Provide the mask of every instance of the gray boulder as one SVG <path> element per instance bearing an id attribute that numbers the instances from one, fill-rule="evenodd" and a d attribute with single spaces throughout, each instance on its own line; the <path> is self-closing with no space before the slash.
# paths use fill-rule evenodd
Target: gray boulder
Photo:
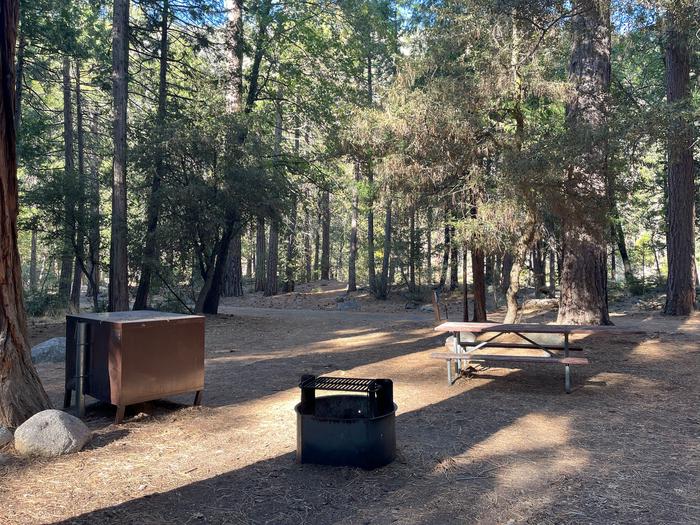
<path id="1" fill-rule="evenodd" d="M 4 427 L 0 427 L 0 447 L 2 447 L 12 442 L 13 438 L 13 436 L 12 432 L 8 429 Z"/>
<path id="2" fill-rule="evenodd" d="M 434 309 L 432 305 L 430 304 L 424 304 L 419 309 L 421 312 L 430 313 L 434 312 Z"/>
<path id="3" fill-rule="evenodd" d="M 356 311 L 360 309 L 360 307 L 356 300 L 352 299 L 348 299 L 342 302 L 336 304 L 336 309 L 342 311 Z"/>
<path id="4" fill-rule="evenodd" d="M 52 362 L 62 362 L 65 360 L 66 344 L 66 337 L 55 337 L 39 344 L 33 347 L 31 351 L 31 355 L 33 363 Z"/>
<path id="5" fill-rule="evenodd" d="M 76 452 L 82 449 L 91 439 L 92 433 L 80 419 L 59 410 L 50 409 L 37 413 L 17 428 L 15 432 L 15 449 L 22 454 L 44 456 L 56 456 Z"/>

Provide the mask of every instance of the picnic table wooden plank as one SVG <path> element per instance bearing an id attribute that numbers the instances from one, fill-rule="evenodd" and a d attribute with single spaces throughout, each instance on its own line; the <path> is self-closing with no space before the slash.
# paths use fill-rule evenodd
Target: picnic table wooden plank
<path id="1" fill-rule="evenodd" d="M 570 365 L 587 365 L 591 362 L 586 358 L 580 357 L 559 357 L 506 355 L 479 354 L 441 353 L 433 353 L 430 357 L 436 359 L 456 360 L 480 362 L 480 361 L 538 363 L 546 363 Z"/>
<path id="2" fill-rule="evenodd" d="M 445 322 L 434 328 L 434 331 L 441 332 L 468 332 L 478 334 L 496 332 L 510 333 L 517 332 L 521 333 L 560 334 L 622 334 L 645 333 L 641 330 L 614 326 L 584 325 L 557 325 L 529 323 L 516 324 L 483 323 L 461 322 Z"/>

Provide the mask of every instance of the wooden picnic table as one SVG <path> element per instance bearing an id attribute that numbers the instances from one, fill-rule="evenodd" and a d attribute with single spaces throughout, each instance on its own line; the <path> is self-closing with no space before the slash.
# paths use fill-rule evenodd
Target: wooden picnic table
<path id="1" fill-rule="evenodd" d="M 579 346 L 572 346 L 569 339 L 570 335 L 581 334 L 619 334 L 640 333 L 640 331 L 611 326 L 583 325 L 549 325 L 532 323 L 514 324 L 505 324 L 486 322 L 445 322 L 436 327 L 434 331 L 453 334 L 452 343 L 452 352 L 431 354 L 432 358 L 446 360 L 448 384 L 453 384 L 452 373 L 455 365 L 457 374 L 461 373 L 463 362 L 490 362 L 503 364 L 514 363 L 554 364 L 564 365 L 565 373 L 565 391 L 571 393 L 571 366 L 586 365 L 590 363 L 586 357 L 571 357 L 570 351 L 578 352 L 584 350 Z M 515 348 L 541 351 L 540 355 L 485 354 L 474 353 L 484 348 Z M 563 344 L 539 342 L 524 334 L 549 334 L 562 335 Z M 463 340 L 461 336 L 464 332 L 476 335 L 494 334 L 484 340 Z M 518 336 L 519 342 L 495 341 L 506 333 Z"/>

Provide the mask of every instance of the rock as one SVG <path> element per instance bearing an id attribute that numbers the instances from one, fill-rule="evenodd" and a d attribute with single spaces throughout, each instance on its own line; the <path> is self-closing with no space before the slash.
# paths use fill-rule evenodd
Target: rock
<path id="1" fill-rule="evenodd" d="M 66 337 L 55 337 L 39 344 L 33 347 L 31 351 L 31 355 L 33 363 L 52 362 L 62 362 L 65 360 L 66 344 Z"/>
<path id="2" fill-rule="evenodd" d="M 434 309 L 432 305 L 430 304 L 424 304 L 419 309 L 421 312 L 432 313 L 434 312 Z"/>
<path id="3" fill-rule="evenodd" d="M 347 295 L 343 294 L 335 297 L 335 301 L 336 303 L 340 303 L 344 302 L 347 298 Z"/>
<path id="4" fill-rule="evenodd" d="M 408 310 L 413 310 L 418 308 L 418 304 L 414 302 L 408 302 L 407 304 L 406 302 L 405 309 Z"/>
<path id="5" fill-rule="evenodd" d="M 0 467 L 10 462 L 10 458 L 11 457 L 5 454 L 0 454 Z"/>
<path id="6" fill-rule="evenodd" d="M 54 456 L 76 452 L 82 449 L 91 439 L 92 433 L 80 419 L 59 410 L 50 409 L 40 412 L 31 417 L 15 430 L 15 449 L 21 454 L 45 456 Z"/>
<path id="7" fill-rule="evenodd" d="M 337 310 L 346 311 L 356 311 L 360 309 L 359 305 L 356 300 L 352 299 L 348 299 L 336 305 Z"/>
<path id="8" fill-rule="evenodd" d="M 8 429 L 4 427 L 0 427 L 0 447 L 2 447 L 12 442 L 13 438 L 13 433 Z"/>

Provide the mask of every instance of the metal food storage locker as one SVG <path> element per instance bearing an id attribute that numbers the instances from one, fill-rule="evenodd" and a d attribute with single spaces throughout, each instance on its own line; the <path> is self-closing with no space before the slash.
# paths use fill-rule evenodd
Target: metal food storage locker
<path id="1" fill-rule="evenodd" d="M 66 355 L 64 408 L 68 407 L 79 382 L 83 383 L 82 393 L 117 406 L 116 423 L 122 422 L 126 405 L 138 403 L 189 392 L 196 392 L 194 405 L 200 404 L 204 385 L 204 316 L 151 311 L 125 311 L 121 312 L 79 314 L 66 316 Z M 80 361 L 78 350 L 78 325 L 84 323 L 84 361 L 82 378 L 77 377 Z M 76 393 L 76 401 L 82 402 L 82 397 Z"/>

